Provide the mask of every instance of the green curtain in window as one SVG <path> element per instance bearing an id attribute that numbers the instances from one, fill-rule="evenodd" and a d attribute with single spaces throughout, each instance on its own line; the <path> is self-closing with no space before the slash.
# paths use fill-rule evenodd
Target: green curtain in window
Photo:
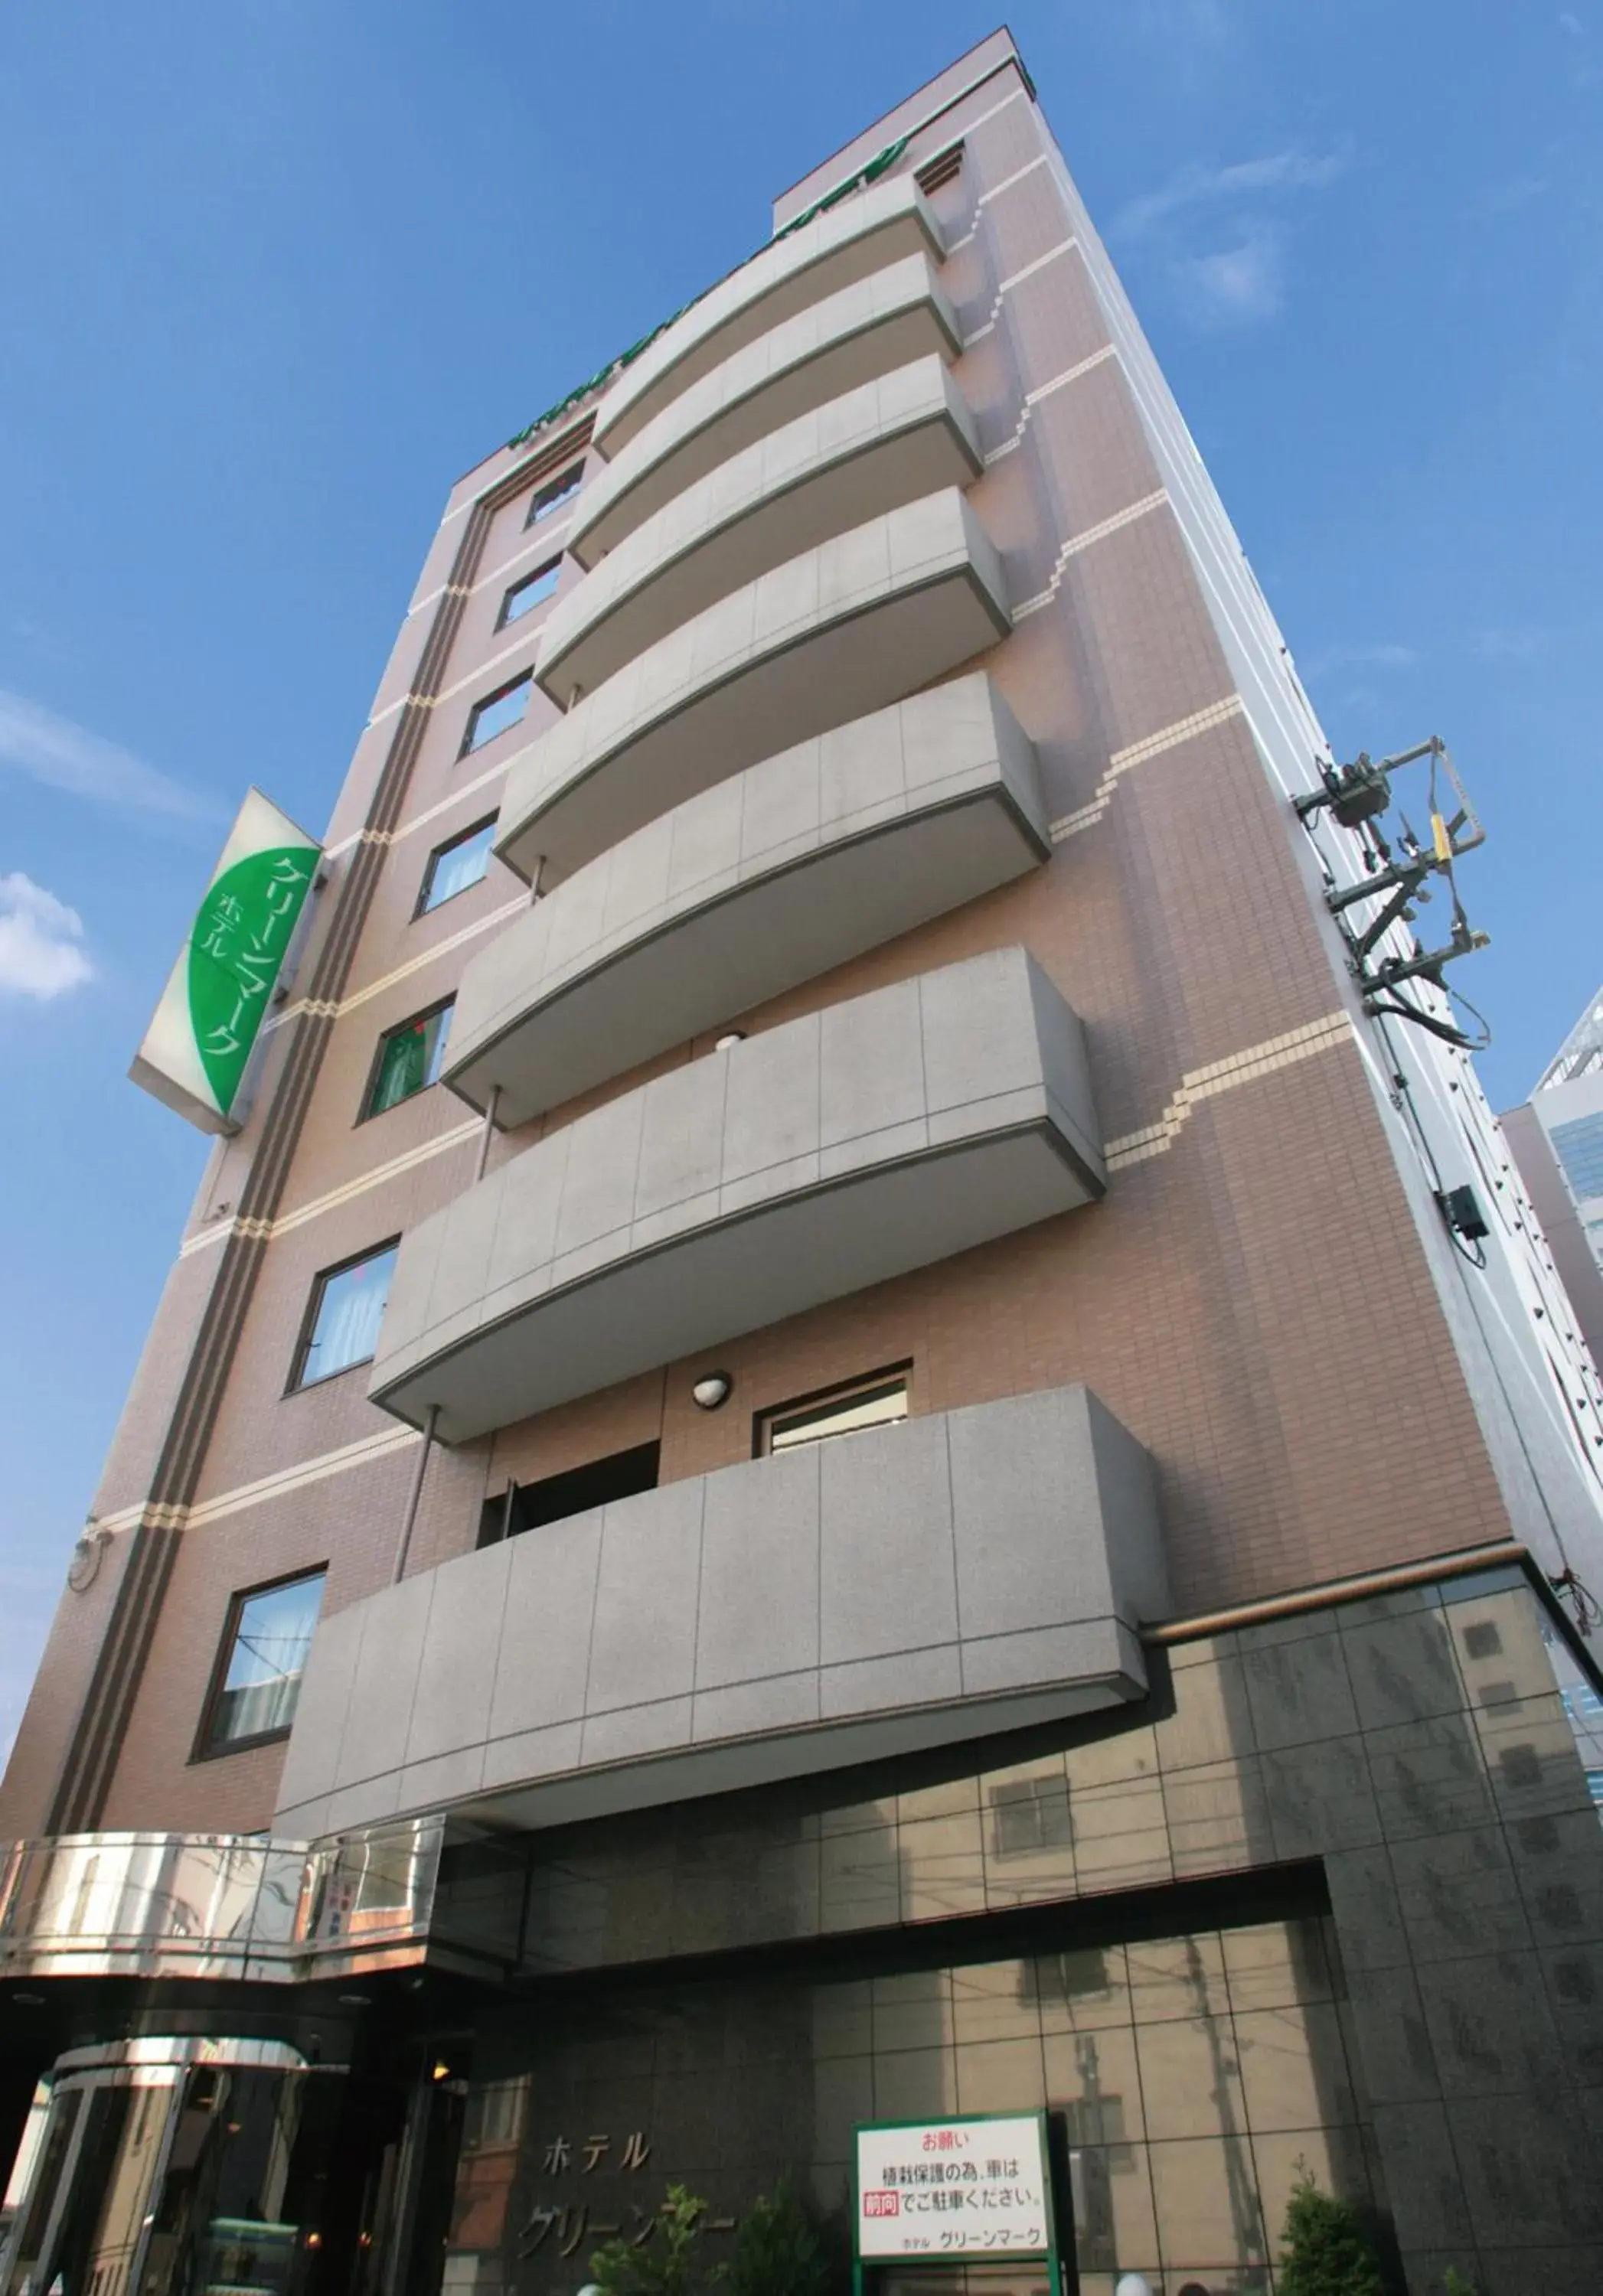
<path id="1" fill-rule="evenodd" d="M 422 1025 L 396 1033 L 386 1039 L 372 1102 L 373 1113 L 382 1112 L 423 1088 L 426 1079 L 428 1029 Z"/>

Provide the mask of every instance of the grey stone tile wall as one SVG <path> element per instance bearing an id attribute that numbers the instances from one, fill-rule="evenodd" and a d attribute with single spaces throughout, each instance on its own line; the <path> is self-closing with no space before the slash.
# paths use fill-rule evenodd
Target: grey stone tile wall
<path id="1" fill-rule="evenodd" d="M 532 1846 L 527 1959 L 551 1972 L 873 1931 L 1031 1906 L 1082 1926 L 1091 1898 L 1106 1934 L 1119 1935 L 1119 1893 L 1313 1859 L 1324 1872 L 1341 2051 L 1301 2039 L 1307 2059 L 1322 2058 L 1320 2174 L 1377 2210 L 1394 2233 L 1410 2296 L 1435 2296 L 1451 2263 L 1489 2296 L 1596 2296 L 1603 2267 L 1603 1823 L 1555 1675 L 1551 1623 L 1529 1586 L 1512 1570 L 1323 1611 L 1173 1648 L 1168 1685 L 1124 1723 L 1065 1725 L 1060 1751 L 902 1790 L 890 1773 L 867 1797 L 862 1780 L 816 1779 L 701 1812 L 644 1813 L 604 1829 L 565 1829 Z M 1260 2244 L 1187 2259 L 1206 2286 L 1264 2292 L 1291 2160 L 1254 2136 L 1241 2160 L 1261 2205 Z M 925 2066 L 904 2092 L 911 2111 L 954 2109 L 963 2088 L 953 2032 L 926 2033 Z M 1016 2068 L 988 2092 L 987 2109 L 1030 2108 L 1040 2100 Z M 1233 1976 L 1229 1989 L 1247 2107 L 1255 2074 L 1240 2044 L 1244 1997 Z M 1176 2059 L 1166 2077 L 1186 2094 L 1188 2078 Z"/>

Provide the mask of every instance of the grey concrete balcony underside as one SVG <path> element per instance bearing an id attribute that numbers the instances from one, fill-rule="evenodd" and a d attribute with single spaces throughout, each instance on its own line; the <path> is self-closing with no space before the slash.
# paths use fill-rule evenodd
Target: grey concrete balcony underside
<path id="1" fill-rule="evenodd" d="M 806 1015 L 674 1070 L 581 1117 L 504 1165 L 408 1233 L 402 1242 L 369 1384 L 374 1402 L 418 1425 L 434 1410 L 443 1440 L 459 1442 L 1090 1201 L 1105 1186 L 1099 1142 L 1078 1020 L 1024 950 L 1002 948 Z"/>
<path id="2" fill-rule="evenodd" d="M 579 692 L 591 693 L 637 654 L 728 594 L 865 521 L 951 486 L 969 485 L 982 469 L 982 457 L 970 410 L 941 360 L 932 356 L 862 386 L 791 422 L 734 456 L 676 497 L 631 534 L 554 607 L 542 630 L 536 682 L 563 707 Z"/>
<path id="3" fill-rule="evenodd" d="M 926 258 L 914 254 L 829 297 L 730 357 L 668 406 L 591 478 L 577 504 L 569 529 L 568 550 L 583 566 L 592 567 L 673 496 L 764 436 L 849 391 L 926 355 L 953 362 L 962 348 L 959 323 Z"/>
<path id="4" fill-rule="evenodd" d="M 481 1110 L 495 1096 L 498 1122 L 511 1128 L 730 1019 L 732 999 L 747 1010 L 1040 865 L 1051 851 L 1032 748 L 989 678 L 979 673 L 951 681 L 781 754 L 695 797 L 604 853 L 519 916 L 465 967 L 458 990 L 445 1083 Z"/>
<path id="5" fill-rule="evenodd" d="M 1088 1390 L 1075 1385 L 935 1414 L 678 1481 L 443 1563 L 319 1620 L 281 1782 L 278 1824 L 320 1834 L 442 1806 L 517 1826 L 548 1824 L 743 1786 L 1117 1704 L 1146 1693 L 1146 1664 L 1136 1628 L 1169 1611 L 1162 1541 L 1147 1455 Z"/>
<path id="6" fill-rule="evenodd" d="M 599 854 L 695 794 L 771 755 L 776 727 L 800 742 L 901 699 L 991 648 L 1010 627 L 999 556 L 961 492 L 952 488 L 873 519 L 760 577 L 654 644 L 510 760 L 496 851 L 514 870 L 547 890 Z"/>
<path id="7" fill-rule="evenodd" d="M 731 354 L 818 300 L 912 252 L 941 260 L 945 248 L 939 226 L 913 178 L 908 175 L 869 188 L 759 251 L 682 313 L 633 361 L 604 397 L 597 414 L 594 436 L 602 452 L 613 455 L 670 402 Z"/>

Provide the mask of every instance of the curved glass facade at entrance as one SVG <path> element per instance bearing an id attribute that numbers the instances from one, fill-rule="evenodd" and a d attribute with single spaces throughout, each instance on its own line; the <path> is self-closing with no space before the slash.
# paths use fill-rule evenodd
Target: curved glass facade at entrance
<path id="1" fill-rule="evenodd" d="M 283 2043 L 144 2039 L 71 2053 L 61 2060 L 36 2109 L 35 2142 L 0 2274 L 3 2296 L 301 2296 L 320 2259 L 330 2207 L 328 2164 L 344 2069 L 310 2066 Z"/>

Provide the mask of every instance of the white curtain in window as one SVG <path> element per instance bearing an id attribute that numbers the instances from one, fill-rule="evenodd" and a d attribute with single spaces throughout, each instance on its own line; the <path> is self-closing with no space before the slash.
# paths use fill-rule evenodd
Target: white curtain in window
<path id="1" fill-rule="evenodd" d="M 319 1315 L 308 1368 L 313 1377 L 322 1377 L 374 1356 L 386 1300 L 394 1254 L 386 1252 L 382 1259 L 329 1280 Z"/>

